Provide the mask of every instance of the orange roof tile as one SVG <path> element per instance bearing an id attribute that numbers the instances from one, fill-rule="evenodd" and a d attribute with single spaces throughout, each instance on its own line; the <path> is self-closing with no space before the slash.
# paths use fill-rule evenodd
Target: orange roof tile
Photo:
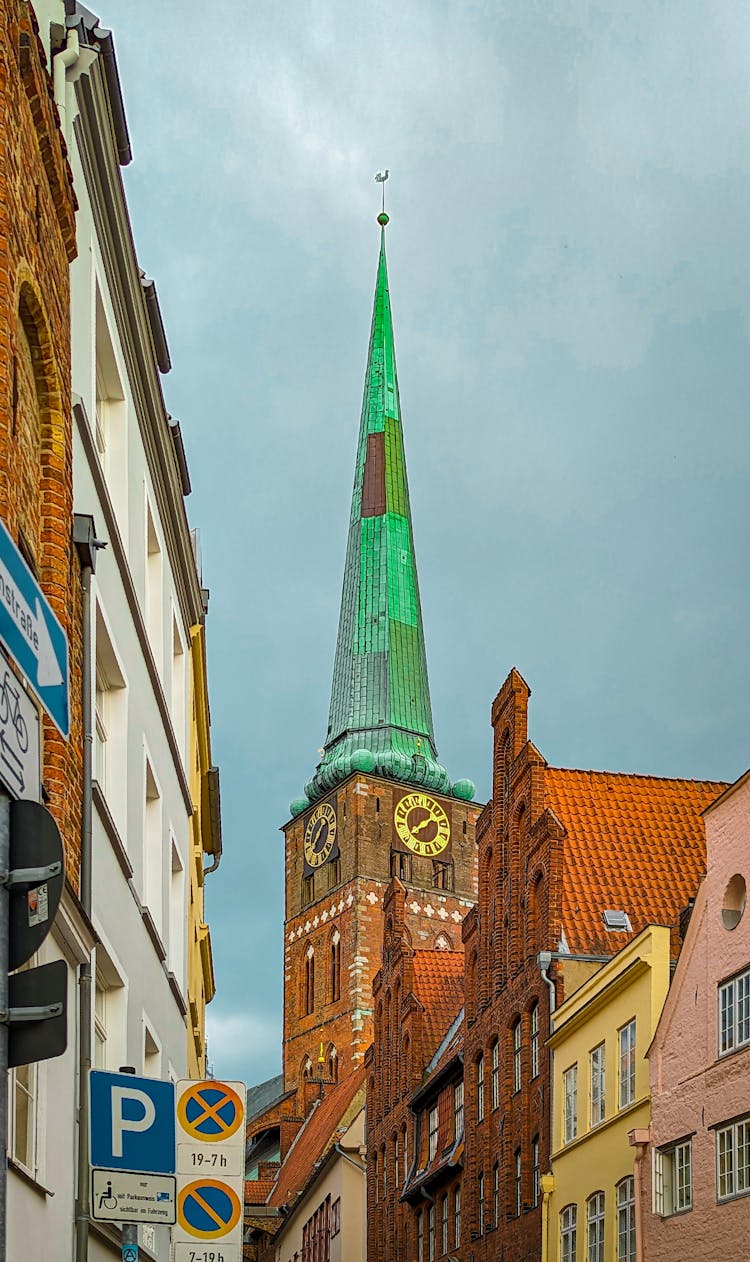
<path id="1" fill-rule="evenodd" d="M 413 959 L 414 975 L 414 994 L 424 1008 L 424 1035 L 423 1054 L 426 1062 L 430 1059 L 457 1015 L 464 1002 L 464 956 L 463 951 L 415 950 Z"/>
<path id="2" fill-rule="evenodd" d="M 343 1120 L 365 1082 L 365 1067 L 360 1067 L 335 1086 L 324 1099 L 316 1105 L 300 1130 L 282 1165 L 267 1203 L 274 1206 L 293 1203 L 304 1187 L 316 1163 L 326 1154 L 349 1124 Z"/>
<path id="3" fill-rule="evenodd" d="M 260 1205 L 264 1204 L 274 1184 L 274 1180 L 245 1180 L 244 1199 L 246 1205 Z"/>
<path id="4" fill-rule="evenodd" d="M 573 952 L 611 953 L 625 943 L 624 935 L 605 930 L 601 913 L 608 908 L 627 912 L 634 933 L 651 923 L 672 925 L 695 892 L 705 868 L 705 835 L 701 812 L 725 790 L 723 783 L 553 768 L 545 769 L 545 803 L 565 826 L 562 924 L 568 949 Z"/>

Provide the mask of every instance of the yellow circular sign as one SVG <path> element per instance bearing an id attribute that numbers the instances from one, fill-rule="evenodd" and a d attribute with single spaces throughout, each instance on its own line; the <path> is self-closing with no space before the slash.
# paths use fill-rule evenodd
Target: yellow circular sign
<path id="1" fill-rule="evenodd" d="M 225 1083 L 199 1081 L 184 1092 L 178 1101 L 177 1116 L 181 1127 L 193 1140 L 210 1143 L 225 1140 L 234 1134 L 242 1123 L 244 1114 L 242 1101 L 235 1091 Z"/>
<path id="2" fill-rule="evenodd" d="M 227 1235 L 236 1227 L 241 1218 L 242 1208 L 240 1200 L 232 1187 L 220 1181 L 203 1177 L 188 1184 L 178 1194 L 177 1220 L 181 1228 L 195 1238 L 202 1240 L 215 1240 Z"/>
<path id="3" fill-rule="evenodd" d="M 431 857 L 438 855 L 444 850 L 450 840 L 450 825 L 447 815 L 442 806 L 428 795 L 422 792 L 413 792 L 401 798 L 395 807 L 394 820 L 396 831 L 402 843 L 415 853 L 422 856 Z"/>
<path id="4" fill-rule="evenodd" d="M 305 829 L 304 840 L 304 855 L 309 866 L 314 868 L 323 864 L 330 856 L 336 839 L 337 823 L 335 811 L 330 803 L 324 802 L 316 805 L 309 818 Z"/>

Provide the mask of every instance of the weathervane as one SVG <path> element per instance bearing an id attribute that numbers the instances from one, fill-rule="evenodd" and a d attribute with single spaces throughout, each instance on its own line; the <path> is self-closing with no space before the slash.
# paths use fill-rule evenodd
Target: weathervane
<path id="1" fill-rule="evenodd" d="M 376 182 L 380 183 L 382 187 L 382 206 L 381 213 L 378 217 L 377 222 L 384 228 L 390 220 L 385 211 L 385 183 L 389 177 L 389 169 L 385 170 L 376 174 L 374 178 Z"/>

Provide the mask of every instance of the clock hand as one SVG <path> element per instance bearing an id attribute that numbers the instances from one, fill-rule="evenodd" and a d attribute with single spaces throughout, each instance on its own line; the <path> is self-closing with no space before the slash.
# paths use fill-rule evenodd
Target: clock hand
<path id="1" fill-rule="evenodd" d="M 424 832 L 427 827 L 436 822 L 429 816 L 427 819 L 420 824 L 415 826 L 411 829 L 412 835 L 416 836 Z"/>

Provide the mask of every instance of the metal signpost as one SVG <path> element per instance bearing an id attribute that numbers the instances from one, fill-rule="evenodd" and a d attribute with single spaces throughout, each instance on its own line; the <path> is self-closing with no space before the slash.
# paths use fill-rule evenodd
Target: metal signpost
<path id="1" fill-rule="evenodd" d="M 242 1244 L 244 1187 L 245 1110 L 246 1086 L 239 1082 L 197 1081 L 185 1080 L 176 1085 L 177 1181 L 177 1222 L 173 1232 L 173 1262 L 198 1262 L 205 1257 L 215 1262 L 242 1262 Z"/>
<path id="2" fill-rule="evenodd" d="M 65 632 L 2 520 L 0 520 L 0 638 L 61 733 L 66 739 L 69 734 L 68 664 L 68 644 Z"/>

